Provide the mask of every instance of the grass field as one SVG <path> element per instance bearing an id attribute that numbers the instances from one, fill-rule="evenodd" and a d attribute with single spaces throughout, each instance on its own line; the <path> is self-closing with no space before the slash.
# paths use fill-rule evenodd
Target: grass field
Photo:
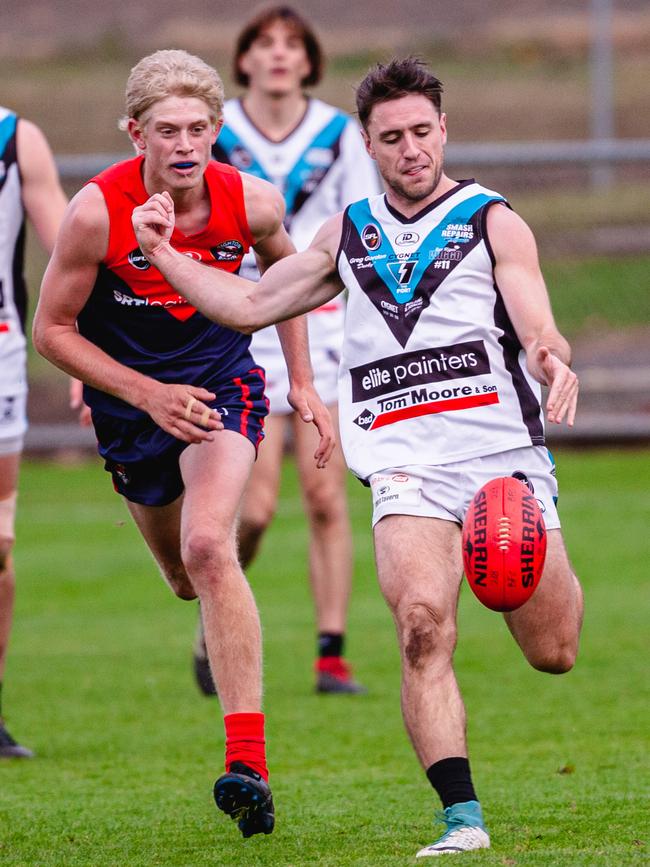
<path id="1" fill-rule="evenodd" d="M 285 470 L 281 512 L 250 575 L 265 623 L 268 743 L 278 822 L 273 836 L 243 841 L 233 824 L 215 811 L 209 790 L 222 767 L 223 739 L 218 706 L 198 695 L 190 676 L 190 644 L 195 621 L 195 604 L 178 602 L 166 589 L 100 464 L 68 466 L 27 462 L 22 476 L 17 555 L 19 586 L 16 622 L 5 687 L 5 706 L 11 730 L 39 754 L 33 762 L 5 762 L 0 765 L 0 863 L 8 865 L 227 865 L 288 867 L 409 864 L 418 848 L 432 840 L 434 799 L 403 732 L 398 703 L 399 670 L 393 627 L 374 581 L 367 492 L 354 481 L 349 484 L 356 543 L 356 580 L 349 635 L 349 653 L 370 693 L 364 697 L 314 696 L 311 669 L 314 641 L 310 598 L 306 587 L 303 515 L 292 465 Z M 498 616 L 482 608 L 466 589 L 461 600 L 461 639 L 455 663 L 467 703 L 474 774 L 493 840 L 492 851 L 463 856 L 461 863 L 492 865 L 622 865 L 648 863 L 647 739 L 647 566 L 650 559 L 650 451 L 640 452 L 565 452 L 558 455 L 562 513 L 569 549 L 586 591 L 587 611 L 581 656 L 574 672 L 558 679 L 531 671 L 523 661 Z"/>

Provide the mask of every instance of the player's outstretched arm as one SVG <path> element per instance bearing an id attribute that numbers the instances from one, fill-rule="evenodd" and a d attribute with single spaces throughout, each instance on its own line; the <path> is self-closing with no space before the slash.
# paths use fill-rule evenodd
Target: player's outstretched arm
<path id="1" fill-rule="evenodd" d="M 144 205 L 133 210 L 133 225 L 140 248 L 151 264 L 158 268 L 168 282 L 194 306 L 209 318 L 225 326 L 250 334 L 267 325 L 283 321 L 314 309 L 330 300 L 342 290 L 335 263 L 341 228 L 341 214 L 329 219 L 321 229 L 308 250 L 284 258 L 268 269 L 257 284 L 219 269 L 206 267 L 175 251 L 169 243 L 174 223 L 173 203 L 167 193 L 153 195 Z"/>
<path id="2" fill-rule="evenodd" d="M 571 353 L 569 344 L 556 327 L 548 295 L 539 264 L 535 241 L 531 230 L 521 218 L 506 207 L 495 205 L 490 208 L 487 217 L 488 236 L 495 256 L 495 278 L 513 325 L 525 350 L 528 370 L 537 381 L 549 388 L 546 405 L 547 421 L 558 424 L 565 420 L 569 426 L 573 426 L 576 413 L 579 383 L 576 374 L 570 369 Z"/>
<path id="3" fill-rule="evenodd" d="M 334 428 L 330 414 L 314 387 L 306 315 L 301 315 L 279 322 L 276 326 L 287 369 L 290 389 L 287 397 L 290 404 L 304 423 L 314 423 L 319 433 L 319 443 L 314 455 L 317 467 L 324 468 L 335 446 Z M 264 180 L 245 174 L 241 175 L 247 216 L 250 230 L 254 240 L 253 246 L 260 274 L 264 274 L 271 266 L 287 256 L 296 252 L 294 245 L 284 226 L 285 206 L 284 198 L 274 186 Z"/>
<path id="4" fill-rule="evenodd" d="M 108 216 L 103 197 L 95 184 L 83 188 L 72 201 L 63 220 L 54 251 L 45 274 L 34 320 L 33 339 L 36 350 L 70 375 L 98 389 L 118 397 L 148 413 L 161 428 L 187 443 L 212 439 L 210 432 L 223 428 L 219 416 L 204 403 L 215 397 L 207 390 L 188 385 L 160 383 L 117 362 L 77 332 L 76 321 L 94 286 L 99 264 L 104 258 L 108 241 Z"/>

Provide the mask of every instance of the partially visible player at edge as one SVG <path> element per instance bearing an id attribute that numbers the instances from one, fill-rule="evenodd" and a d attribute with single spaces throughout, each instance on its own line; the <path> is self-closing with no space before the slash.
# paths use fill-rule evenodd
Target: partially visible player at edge
<path id="1" fill-rule="evenodd" d="M 323 58 L 319 41 L 307 22 L 290 6 L 280 5 L 262 8 L 242 29 L 237 40 L 233 60 L 234 81 L 247 89 L 242 97 L 225 101 L 224 125 L 213 149 L 213 157 L 271 182 L 283 193 L 286 207 L 284 223 L 298 250 L 306 248 L 323 221 L 359 198 L 381 191 L 375 166 L 366 153 L 357 124 L 342 111 L 306 95 L 303 88 L 316 85 L 322 76 Z M 346 468 L 341 449 L 335 450 L 325 472 L 317 471 L 311 458 L 314 447 L 314 428 L 303 425 L 287 401 L 287 374 L 275 328 L 269 327 L 253 335 L 252 352 L 266 372 L 270 412 L 265 424 L 265 441 L 243 499 L 238 538 L 240 560 L 244 569 L 254 558 L 276 508 L 283 451 L 287 428 L 291 424 L 295 455 L 310 529 L 309 570 L 317 627 L 316 690 L 322 693 L 356 693 L 364 691 L 352 676 L 350 667 L 344 657 L 346 620 L 352 579 L 352 543 L 346 496 Z M 308 316 L 310 352 L 316 388 L 336 422 L 337 378 L 344 324 L 344 301 L 338 296 Z M 193 658 L 198 685 L 207 695 L 213 691 L 200 624 Z M 260 278 L 252 254 L 244 258 L 240 273 L 252 281 Z"/>
<path id="2" fill-rule="evenodd" d="M 37 125 L 0 106 L 0 758 L 27 758 L 33 755 L 29 749 L 15 742 L 7 730 L 2 718 L 2 684 L 14 608 L 15 578 L 12 551 L 15 539 L 15 521 L 19 467 L 27 424 L 26 411 L 27 389 L 25 321 L 27 304 L 27 291 L 23 273 L 25 230 L 25 214 L 29 219 L 43 247 L 49 254 L 53 250 L 57 232 L 67 203 L 48 142 Z"/>
<path id="3" fill-rule="evenodd" d="M 131 224 L 132 209 L 156 192 L 170 191 L 178 218 L 172 242 L 182 255 L 200 260 L 211 270 L 237 271 L 247 249 L 252 245 L 263 269 L 294 249 L 282 223 L 284 203 L 272 185 L 211 160 L 211 149 L 222 121 L 223 87 L 216 70 L 184 51 L 166 50 L 145 57 L 132 70 L 126 87 L 126 129 L 140 156 L 107 169 L 88 183 L 72 200 L 44 280 L 34 324 L 35 347 L 55 364 L 85 383 L 84 402 L 90 407 L 101 456 L 171 589 L 182 599 L 201 599 L 210 663 L 225 715 L 226 771 L 214 784 L 216 805 L 237 820 L 244 836 L 272 831 L 274 820 L 265 753 L 260 624 L 254 599 L 236 556 L 236 515 L 263 433 L 267 404 L 264 394 L 264 375 L 249 353 L 249 338 L 209 321 L 168 285 L 140 253 Z M 330 417 L 313 388 L 304 317 L 280 327 L 291 383 L 291 402 L 304 421 L 314 421 L 322 435 L 314 458 L 323 467 L 334 445 Z"/>
<path id="4" fill-rule="evenodd" d="M 456 611 L 462 574 L 461 525 L 474 492 L 492 477 L 515 474 L 526 480 L 542 507 L 548 533 L 546 565 L 538 589 L 527 603 L 503 618 L 531 666 L 551 674 L 569 671 L 576 659 L 583 606 L 581 589 L 567 558 L 554 501 L 557 486 L 545 442 L 540 383 L 550 387 L 545 408 L 549 422 L 574 424 L 579 381 L 569 367 L 570 349 L 554 322 L 531 231 L 498 194 L 471 180 L 455 182 L 442 171 L 447 119 L 441 108 L 442 85 L 419 61 L 409 58 L 373 68 L 358 88 L 357 103 L 367 147 L 386 183 L 386 194 L 354 204 L 324 225 L 309 249 L 273 266 L 257 284 L 197 266 L 174 251 L 167 240 L 175 219 L 169 196 L 157 196 L 133 213 L 142 252 L 209 317 L 246 332 L 325 303 L 346 285 L 349 292 L 339 391 L 341 435 L 349 467 L 372 488 L 374 539 L 379 582 L 396 624 L 402 663 L 402 709 L 407 731 L 428 778 L 442 800 L 446 827 L 441 837 L 416 853 L 421 858 L 488 847 L 490 843 L 471 776 L 466 741 L 465 711 L 452 666 L 457 634 Z"/>

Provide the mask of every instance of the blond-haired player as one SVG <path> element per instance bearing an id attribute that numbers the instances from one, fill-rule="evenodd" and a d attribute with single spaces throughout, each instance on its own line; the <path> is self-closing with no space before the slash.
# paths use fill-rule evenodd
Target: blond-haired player
<path id="1" fill-rule="evenodd" d="M 250 246 L 266 267 L 294 250 L 282 224 L 283 201 L 271 185 L 211 160 L 211 148 L 222 122 L 223 85 L 215 69 L 184 51 L 166 50 L 146 57 L 133 68 L 126 88 L 126 129 L 139 156 L 109 168 L 89 182 L 71 202 L 44 281 L 34 324 L 35 347 L 54 363 L 85 383 L 84 402 L 90 407 L 100 453 L 169 586 L 180 599 L 200 599 L 212 673 L 219 690 L 226 732 L 226 772 L 215 782 L 217 806 L 237 820 L 244 836 L 272 832 L 274 819 L 266 759 L 262 694 L 261 628 L 255 602 L 236 555 L 236 521 L 240 500 L 262 439 L 267 404 L 264 392 L 264 373 L 249 353 L 249 339 L 207 320 L 147 262 L 138 247 L 130 221 L 133 206 L 164 190 L 171 195 L 179 219 L 171 242 L 177 250 L 210 270 L 236 271 Z M 292 403 L 304 421 L 315 422 L 321 434 L 314 458 L 324 466 L 333 446 L 331 420 L 313 388 L 304 320 L 298 318 L 279 327 L 290 374 Z"/>

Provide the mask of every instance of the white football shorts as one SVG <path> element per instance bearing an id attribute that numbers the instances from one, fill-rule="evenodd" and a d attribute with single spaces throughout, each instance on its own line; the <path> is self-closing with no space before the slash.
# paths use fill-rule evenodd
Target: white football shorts
<path id="1" fill-rule="evenodd" d="M 0 455 L 14 454 L 22 451 L 27 425 L 26 407 L 27 396 L 24 392 L 16 395 L 0 395 Z"/>
<path id="2" fill-rule="evenodd" d="M 336 298 L 334 302 L 309 313 L 307 318 L 308 324 L 310 355 L 314 376 L 314 386 L 324 404 L 328 406 L 338 403 L 338 372 L 343 334 L 345 310 L 342 304 Z M 288 415 L 294 411 L 288 402 L 289 380 L 284 358 L 275 326 L 271 326 L 254 333 L 252 339 L 251 350 L 254 360 L 264 368 L 266 373 L 266 384 L 265 393 L 270 403 L 270 414 Z"/>
<path id="3" fill-rule="evenodd" d="M 558 491 L 554 461 L 545 446 L 530 446 L 471 459 L 440 465 L 394 467 L 374 474 L 370 478 L 373 503 L 372 526 L 387 515 L 399 514 L 437 518 L 462 524 L 471 500 L 478 489 L 491 479 L 503 476 L 513 476 L 523 481 L 535 496 L 542 512 L 547 530 L 559 528 L 560 522 L 556 506 Z"/>

